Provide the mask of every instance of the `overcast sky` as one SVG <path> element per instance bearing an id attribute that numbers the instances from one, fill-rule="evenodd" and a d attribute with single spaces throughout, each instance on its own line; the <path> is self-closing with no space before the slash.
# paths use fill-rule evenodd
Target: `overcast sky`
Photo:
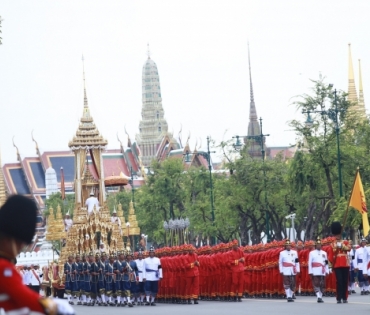
<path id="1" fill-rule="evenodd" d="M 109 143 L 107 148 L 118 148 L 116 132 L 125 143 L 124 125 L 133 139 L 137 133 L 141 112 L 141 83 L 142 67 L 146 59 L 147 45 L 149 41 L 152 58 L 158 66 L 161 84 L 164 111 L 169 127 L 176 135 L 182 124 L 184 142 L 190 131 L 193 145 L 200 138 L 205 147 L 207 134 L 218 141 L 247 133 L 249 111 L 248 40 L 250 46 L 254 92 L 258 115 L 264 118 L 264 132 L 272 134 L 266 141 L 271 146 L 294 144 L 295 136 L 286 123 L 290 120 L 302 116 L 291 104 L 295 95 L 305 93 L 311 85 L 309 79 L 318 79 L 320 71 L 338 89 L 348 90 L 348 43 L 352 43 L 352 53 L 356 77 L 358 73 L 358 59 L 361 59 L 365 99 L 370 95 L 370 38 L 368 34 L 370 27 L 370 1 L 357 0 L 339 1 L 276 1 L 160 0 L 141 1 L 45 0 L 1 0 L 0 5 L 3 44 L 0 48 L 0 139 L 2 163 L 16 161 L 15 149 L 11 146 L 13 136 L 22 156 L 35 156 L 35 151 L 31 136 L 32 129 L 42 152 L 52 150 L 68 150 L 68 142 L 76 131 L 83 107 L 82 54 L 84 54 L 88 101 L 91 112 L 100 131 Z"/>

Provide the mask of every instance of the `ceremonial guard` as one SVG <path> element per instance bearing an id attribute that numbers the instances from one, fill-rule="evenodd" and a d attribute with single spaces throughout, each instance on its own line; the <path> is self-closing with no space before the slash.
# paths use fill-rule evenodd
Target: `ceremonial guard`
<path id="1" fill-rule="evenodd" d="M 232 250 L 228 252 L 229 264 L 228 269 L 231 269 L 232 275 L 231 289 L 230 293 L 231 297 L 236 301 L 237 299 L 240 303 L 243 294 L 244 278 L 244 264 L 245 260 L 243 251 L 239 248 L 237 239 L 232 242 Z"/>
<path id="2" fill-rule="evenodd" d="M 91 272 L 92 272 L 93 254 L 91 253 L 89 253 L 86 261 L 83 267 L 84 277 L 84 290 L 86 297 L 86 305 L 91 306 L 95 305 L 94 304 L 91 297 L 92 297 L 91 278 L 92 277 Z M 83 304 L 85 305 L 85 301 Z"/>
<path id="3" fill-rule="evenodd" d="M 72 272 L 73 256 L 69 256 L 68 259 L 68 261 L 64 264 L 65 284 L 65 293 L 66 293 L 69 304 L 74 305 L 74 304 L 71 298 L 71 295 L 73 288 L 74 275 Z"/>
<path id="4" fill-rule="evenodd" d="M 335 238 L 335 239 L 331 244 L 328 249 L 328 253 L 329 267 L 333 268 L 336 278 L 336 291 L 337 303 L 348 303 L 348 290 L 349 270 L 348 253 L 351 249 L 348 241 L 341 240 L 342 225 L 338 222 L 333 222 L 331 226 L 331 231 Z"/>
<path id="5" fill-rule="evenodd" d="M 113 264 L 113 271 L 116 275 L 115 280 L 115 292 L 117 300 L 117 305 L 118 307 L 121 306 L 121 298 L 122 292 L 121 281 L 122 275 L 121 271 L 122 269 L 122 265 L 119 259 L 120 256 L 121 258 L 121 253 L 119 252 L 117 253 L 118 259 L 115 260 Z"/>
<path id="6" fill-rule="evenodd" d="M 130 297 L 131 295 L 135 298 L 137 294 L 139 277 L 138 279 L 138 270 L 136 262 L 136 261 L 133 260 L 132 252 L 128 251 L 126 256 L 126 260 L 128 265 L 129 278 L 130 282 L 130 287 L 128 297 L 128 304 L 129 306 L 134 304 L 131 300 L 130 302 Z"/>
<path id="7" fill-rule="evenodd" d="M 158 282 L 162 277 L 162 270 L 161 263 L 159 258 L 155 257 L 155 252 L 154 247 L 151 247 L 149 251 L 149 257 L 145 258 L 144 263 L 145 269 L 143 277 L 143 281 L 145 281 L 145 290 L 147 301 L 145 305 L 155 306 L 155 299 L 158 292 Z"/>
<path id="8" fill-rule="evenodd" d="M 185 259 L 186 279 L 186 296 L 188 300 L 188 304 L 191 304 L 191 300 L 193 298 L 194 304 L 198 304 L 199 290 L 199 268 L 200 264 L 198 260 L 198 256 L 195 252 L 195 248 L 191 245 L 186 245 L 188 252 Z"/>
<path id="9" fill-rule="evenodd" d="M 122 306 L 124 306 L 128 305 L 129 307 L 133 307 L 132 302 L 131 304 L 130 293 L 131 284 L 130 277 L 130 266 L 126 260 L 125 254 L 122 252 L 120 256 L 121 270 L 122 275 L 121 282 L 122 295 L 121 296 Z"/>
<path id="10" fill-rule="evenodd" d="M 77 256 L 79 261 L 80 260 L 79 256 L 76 255 L 74 260 L 72 263 L 72 271 L 71 275 L 72 281 L 72 291 L 71 289 L 72 297 L 72 303 L 74 303 L 73 300 L 74 296 L 75 297 L 77 301 L 76 302 L 78 305 L 79 301 L 80 294 L 79 285 L 79 280 L 78 267 Z"/>
<path id="11" fill-rule="evenodd" d="M 281 275 L 282 275 L 284 287 L 286 294 L 288 302 L 294 302 L 293 298 L 293 294 L 295 291 L 295 279 L 296 275 L 300 272 L 300 267 L 299 262 L 298 255 L 296 251 L 291 249 L 291 243 L 288 239 L 285 242 L 285 250 L 281 251 L 279 255 L 279 270 Z"/>
<path id="12" fill-rule="evenodd" d="M 29 198 L 19 195 L 14 195 L 9 197 L 0 209 L 0 305 L 0 309 L 10 314 L 19 314 L 26 315 L 35 312 L 50 315 L 60 314 L 61 315 L 70 315 L 74 314 L 73 308 L 64 301 L 41 297 L 38 293 L 34 292 L 24 285 L 21 277 L 15 268 L 16 258 L 21 251 L 23 247 L 31 243 L 35 234 L 37 210 L 36 203 Z"/>
<path id="13" fill-rule="evenodd" d="M 76 274 L 75 288 L 77 299 L 77 305 L 82 305 L 82 295 L 84 290 L 83 283 L 83 263 L 79 254 L 77 254 L 75 259 L 75 263 L 76 267 L 75 266 Z M 83 258 L 84 260 L 84 255 Z"/>
<path id="14" fill-rule="evenodd" d="M 114 266 L 113 268 L 114 262 L 114 258 L 113 254 L 109 254 L 109 260 L 105 266 L 105 290 L 109 305 L 111 306 L 115 306 L 114 302 L 113 301 L 113 295 L 115 292 L 115 281 L 116 275 L 114 272 Z"/>
<path id="15" fill-rule="evenodd" d="M 130 289 L 129 279 L 128 272 L 127 274 L 128 265 L 125 259 L 125 254 L 124 252 L 120 252 L 118 256 L 118 257 L 120 264 L 120 270 L 121 279 L 120 277 L 121 297 L 121 305 L 119 305 L 123 307 L 128 304 L 127 301 L 126 297 L 127 293 L 126 291 Z"/>
<path id="16" fill-rule="evenodd" d="M 322 245 L 320 237 L 315 242 L 315 249 L 309 253 L 308 266 L 308 273 L 311 277 L 314 290 L 316 294 L 318 303 L 323 303 L 322 297 L 325 290 L 325 276 L 329 273 L 327 253 L 321 249 Z"/>
<path id="17" fill-rule="evenodd" d="M 368 254 L 366 247 L 365 247 L 367 243 L 366 239 L 363 238 L 360 243 L 360 247 L 356 249 L 354 258 L 353 263 L 354 270 L 357 274 L 358 283 L 360 288 L 361 294 L 361 295 L 365 295 L 366 293 L 366 287 L 368 286 L 367 273 L 367 268 Z M 366 280 L 365 278 L 364 276 L 366 276 Z"/>
<path id="18" fill-rule="evenodd" d="M 96 302 L 97 304 L 98 298 L 99 289 L 98 285 L 99 279 L 100 270 L 99 272 L 100 267 L 98 266 L 97 261 L 100 257 L 99 254 L 95 254 L 95 261 L 93 255 L 91 255 L 91 268 L 90 272 L 91 276 L 91 292 L 92 306 L 94 306 Z"/>
<path id="19" fill-rule="evenodd" d="M 134 261 L 136 262 L 138 277 L 137 291 L 136 296 L 138 305 L 143 305 L 143 302 L 145 294 L 144 284 L 146 284 L 143 281 L 144 267 L 145 269 L 144 263 L 143 254 L 140 250 L 137 257 L 138 258 Z"/>
<path id="20" fill-rule="evenodd" d="M 349 281 L 348 290 L 349 294 L 354 294 L 356 293 L 355 289 L 355 285 L 357 276 L 357 274 L 355 270 L 354 264 L 356 248 L 355 246 L 352 246 L 352 242 L 350 241 L 351 250 L 348 253 L 348 257 L 350 264 L 350 271 L 349 269 L 350 274 Z M 364 272 L 363 276 L 367 275 Z"/>
<path id="21" fill-rule="evenodd" d="M 105 264 L 106 256 L 105 252 L 103 252 L 101 257 L 100 258 L 98 253 L 96 256 L 96 263 L 98 266 L 98 305 L 109 306 L 106 302 L 105 295 Z"/>

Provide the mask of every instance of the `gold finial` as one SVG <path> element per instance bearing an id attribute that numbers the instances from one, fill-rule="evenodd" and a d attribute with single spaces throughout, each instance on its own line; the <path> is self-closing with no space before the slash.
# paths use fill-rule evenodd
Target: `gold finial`
<path id="1" fill-rule="evenodd" d="M 20 163 L 21 161 L 21 159 L 18 147 L 16 146 L 14 140 L 15 136 L 14 135 L 12 139 L 13 145 L 16 149 L 17 159 Z"/>
<path id="2" fill-rule="evenodd" d="M 32 141 L 35 143 L 36 147 L 36 153 L 39 157 L 40 155 L 40 153 L 37 141 L 35 140 L 33 134 L 33 129 L 31 133 Z"/>

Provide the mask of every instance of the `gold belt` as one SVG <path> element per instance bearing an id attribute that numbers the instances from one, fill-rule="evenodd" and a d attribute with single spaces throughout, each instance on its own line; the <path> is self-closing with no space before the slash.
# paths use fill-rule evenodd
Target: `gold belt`
<path id="1" fill-rule="evenodd" d="M 347 256 L 347 254 L 338 254 L 337 257 L 342 256 Z"/>

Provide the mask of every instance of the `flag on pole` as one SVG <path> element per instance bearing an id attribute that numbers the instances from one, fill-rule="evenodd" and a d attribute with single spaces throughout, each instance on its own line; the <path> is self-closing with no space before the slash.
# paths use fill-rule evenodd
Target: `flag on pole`
<path id="1" fill-rule="evenodd" d="M 357 170 L 349 202 L 349 206 L 353 207 L 354 208 L 358 211 L 359 211 L 362 216 L 363 228 L 363 234 L 366 238 L 369 232 L 369 223 L 366 202 L 365 195 L 360 175 L 359 170 Z"/>
<path id="2" fill-rule="evenodd" d="M 62 200 L 66 199 L 65 198 L 65 188 L 64 173 L 63 167 L 60 168 L 61 174 L 61 192 Z"/>

